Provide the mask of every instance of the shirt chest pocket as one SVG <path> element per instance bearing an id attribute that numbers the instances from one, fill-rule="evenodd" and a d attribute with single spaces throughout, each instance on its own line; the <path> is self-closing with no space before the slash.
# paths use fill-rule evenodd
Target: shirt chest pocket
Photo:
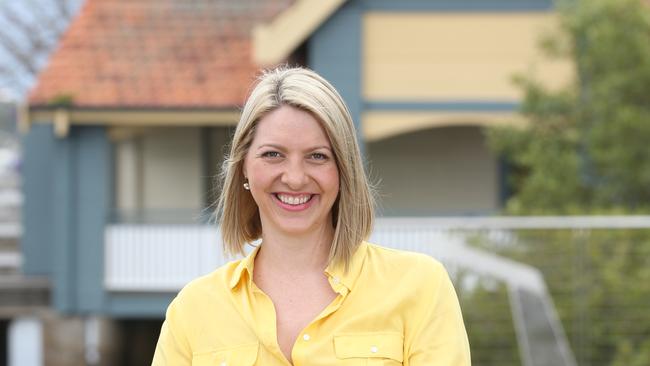
<path id="1" fill-rule="evenodd" d="M 198 353 L 194 354 L 192 358 L 192 366 L 253 366 L 257 360 L 259 344 L 255 343 L 256 344 L 237 346 L 230 348 Z"/>
<path id="2" fill-rule="evenodd" d="M 353 333 L 334 336 L 335 353 L 338 359 L 346 360 L 344 365 L 371 365 L 376 366 L 380 365 L 391 366 L 402 365 L 403 359 L 403 336 L 399 333 Z"/>

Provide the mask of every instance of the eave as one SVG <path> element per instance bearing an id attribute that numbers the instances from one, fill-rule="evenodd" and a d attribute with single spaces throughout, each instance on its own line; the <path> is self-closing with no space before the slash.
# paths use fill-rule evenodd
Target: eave
<path id="1" fill-rule="evenodd" d="M 180 127 L 199 126 L 231 126 L 236 124 L 239 118 L 240 111 L 237 107 L 212 109 L 178 108 L 130 108 L 126 109 L 110 108 L 87 108 L 40 106 L 33 106 L 22 109 L 19 119 L 19 128 L 21 132 L 27 132 L 34 123 L 53 123 L 56 136 L 66 138 L 72 125 L 100 125 L 114 127 L 165 127 L 176 126 Z"/>
<path id="2" fill-rule="evenodd" d="M 253 56 L 256 63 L 265 66 L 277 64 L 287 59 L 290 54 L 297 48 L 347 0 L 297 0 L 294 4 L 279 15 L 270 23 L 256 26 L 253 30 Z"/>

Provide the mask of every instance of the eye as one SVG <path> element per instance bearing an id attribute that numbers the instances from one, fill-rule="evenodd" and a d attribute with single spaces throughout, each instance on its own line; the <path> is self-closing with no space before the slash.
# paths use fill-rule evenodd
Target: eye
<path id="1" fill-rule="evenodd" d="M 281 157 L 281 154 L 277 151 L 266 151 L 268 152 L 264 152 L 259 156 L 266 158 L 277 158 Z"/>
<path id="2" fill-rule="evenodd" d="M 322 153 L 316 152 L 311 154 L 311 158 L 315 160 L 319 160 L 323 161 L 328 159 L 328 157 L 327 155 Z"/>

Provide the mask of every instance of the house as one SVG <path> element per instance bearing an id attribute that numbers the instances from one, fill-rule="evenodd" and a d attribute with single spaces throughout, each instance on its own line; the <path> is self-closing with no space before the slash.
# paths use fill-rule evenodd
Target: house
<path id="1" fill-rule="evenodd" d="M 481 128 L 492 125 L 526 123 L 516 116 L 519 93 L 511 81 L 512 74 L 533 70 L 554 86 L 568 80 L 571 70 L 566 64 L 538 63 L 537 38 L 554 23 L 551 0 L 428 1 L 420 0 L 279 0 L 109 1 L 87 0 L 29 95 L 29 111 L 20 125 L 24 133 L 24 235 L 22 245 L 24 275 L 50 277 L 52 308 L 83 322 L 75 348 L 90 364 L 94 356 L 119 357 L 124 365 L 145 363 L 117 341 L 141 345 L 140 357 L 148 358 L 167 305 L 182 284 L 221 263 L 217 228 L 206 225 L 215 197 L 214 180 L 240 107 L 259 69 L 287 62 L 312 68 L 332 82 L 346 100 L 357 125 L 372 177 L 380 182 L 384 216 L 425 216 L 490 214 L 499 211 L 504 199 L 503 164 L 488 151 Z"/>

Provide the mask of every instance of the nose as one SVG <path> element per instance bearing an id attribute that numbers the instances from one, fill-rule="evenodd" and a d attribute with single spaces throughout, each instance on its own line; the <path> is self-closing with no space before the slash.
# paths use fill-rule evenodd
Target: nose
<path id="1" fill-rule="evenodd" d="M 307 175 L 302 161 L 297 159 L 288 161 L 286 165 L 283 173 L 281 179 L 282 183 L 283 183 L 293 190 L 298 190 L 306 185 L 307 179 Z"/>

